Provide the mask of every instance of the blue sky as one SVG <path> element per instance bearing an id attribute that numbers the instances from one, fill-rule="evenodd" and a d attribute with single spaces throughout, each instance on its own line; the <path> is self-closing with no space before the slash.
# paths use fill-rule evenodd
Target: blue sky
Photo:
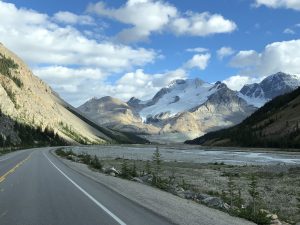
<path id="1" fill-rule="evenodd" d="M 229 87 L 238 90 L 243 84 L 260 81 L 263 77 L 279 71 L 300 74 L 300 3 L 292 0 L 209 0 L 198 1 L 164 0 L 92 1 L 50 0 L 40 1 L 36 0 L 28 1 L 0 1 L 0 41 L 19 55 L 27 62 L 36 74 L 48 83 L 65 99 L 76 106 L 94 96 L 99 97 L 110 95 L 126 100 L 132 96 L 144 99 L 152 97 L 154 93 L 174 79 L 199 78 L 208 82 L 224 81 Z"/>

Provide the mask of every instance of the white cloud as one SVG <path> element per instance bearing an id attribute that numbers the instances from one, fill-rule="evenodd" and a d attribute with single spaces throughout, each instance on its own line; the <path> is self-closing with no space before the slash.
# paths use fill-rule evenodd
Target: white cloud
<path id="1" fill-rule="evenodd" d="M 221 33 L 229 33 L 235 30 L 237 26 L 234 22 L 224 18 L 222 15 L 216 14 L 211 14 L 207 12 L 199 13 L 188 12 L 183 14 L 177 10 L 177 8 L 167 2 L 155 0 L 128 0 L 127 3 L 118 8 L 107 8 L 104 2 L 97 2 L 99 3 L 89 5 L 87 11 L 91 13 L 95 13 L 101 16 L 107 17 L 132 26 L 132 27 L 121 31 L 117 36 L 122 40 L 127 42 L 146 41 L 150 35 L 155 32 L 161 32 L 169 30 L 178 35 L 204 36 Z"/>
<path id="2" fill-rule="evenodd" d="M 45 80 L 49 80 L 49 83 L 59 83 L 64 82 L 69 83 L 67 82 L 72 82 L 72 80 L 76 80 L 80 82 L 80 79 L 101 80 L 107 77 L 107 74 L 104 74 L 100 69 L 94 68 L 81 68 L 77 69 L 60 66 L 50 66 L 46 67 L 38 67 L 32 71 L 36 74 L 39 74 L 39 77 Z"/>
<path id="3" fill-rule="evenodd" d="M 101 42 L 88 38 L 75 28 L 71 26 L 59 26 L 58 24 L 51 22 L 51 18 L 48 15 L 25 9 L 18 9 L 12 4 L 0 1 L 0 33 L 1 41 L 9 48 L 17 53 L 28 63 L 33 65 L 40 64 L 54 64 L 67 66 L 71 65 L 97 67 L 107 71 L 118 72 L 132 68 L 135 66 L 141 66 L 154 60 L 157 55 L 153 50 L 149 50 L 142 48 L 134 48 L 123 45 L 119 45 L 105 41 Z"/>
<path id="4" fill-rule="evenodd" d="M 168 24 L 171 17 L 175 17 L 177 13 L 177 9 L 173 6 L 161 1 L 142 0 L 129 0 L 126 4 L 117 9 L 111 9 L 106 7 L 104 2 L 99 2 L 95 4 L 90 4 L 88 7 L 88 12 L 93 12 L 99 15 L 108 17 L 116 20 L 126 24 L 132 25 L 134 27 L 123 30 L 118 36 L 123 40 L 129 42 L 141 40 L 146 40 L 151 33 L 152 32 L 157 32 L 161 30 Z"/>
<path id="5" fill-rule="evenodd" d="M 217 50 L 217 54 L 218 58 L 222 60 L 223 58 L 233 55 L 235 51 L 230 47 L 227 47 L 225 46 Z"/>
<path id="6" fill-rule="evenodd" d="M 74 24 L 91 25 L 95 25 L 95 22 L 93 18 L 87 15 L 79 15 L 66 11 L 60 11 L 56 13 L 55 13 L 53 17 L 54 21 L 61 23 L 68 24 Z"/>
<path id="7" fill-rule="evenodd" d="M 245 84 L 251 84 L 256 82 L 260 82 L 262 80 L 259 78 L 251 77 L 247 76 L 235 75 L 236 76 L 232 76 L 223 81 L 230 89 L 239 91 Z"/>
<path id="8" fill-rule="evenodd" d="M 146 74 L 143 70 L 139 69 L 134 72 L 128 73 L 121 78 L 117 81 L 115 87 L 113 88 L 114 96 L 124 99 L 128 99 L 133 96 L 142 99 L 149 99 L 153 97 L 156 92 L 167 85 L 175 79 L 185 79 L 187 76 L 186 71 L 182 69 L 178 69 L 174 71 L 168 71 L 164 73 L 160 74 Z"/>
<path id="9" fill-rule="evenodd" d="M 272 8 L 285 8 L 289 9 L 300 10 L 300 1 L 298 0 L 256 0 L 256 4 L 254 4 L 258 7 L 263 5 Z"/>
<path id="10" fill-rule="evenodd" d="M 208 50 L 210 49 L 199 47 L 197 48 L 189 48 L 185 50 L 188 52 L 193 52 L 202 53 L 210 51 Z"/>
<path id="11" fill-rule="evenodd" d="M 241 51 L 235 55 L 231 61 L 230 65 L 234 67 L 242 69 L 241 73 L 246 74 L 254 74 L 261 77 L 273 74 L 281 71 L 292 74 L 300 74 L 300 39 L 296 40 L 277 42 L 272 43 L 266 46 L 264 50 L 260 53 L 253 50 L 245 51 Z"/>
<path id="12" fill-rule="evenodd" d="M 28 9 L 18 8 L 13 4 L 0 1 L 0 41 L 7 47 L 17 54 L 34 68 L 34 73 L 39 76 L 48 83 L 67 100 L 74 104 L 78 104 L 87 99 L 97 94 L 118 94 L 113 92 L 113 85 L 107 84 L 106 81 L 108 77 L 114 74 L 122 74 L 128 71 L 152 62 L 160 56 L 153 50 L 142 48 L 136 48 L 103 40 L 97 40 L 88 37 L 74 26 L 80 23 L 76 14 L 66 14 L 58 19 L 58 13 L 53 17 Z M 74 24 L 71 26 L 63 23 Z"/>
<path id="13" fill-rule="evenodd" d="M 241 51 L 236 54 L 232 59 L 230 63 L 231 66 L 237 68 L 241 68 L 257 66 L 260 62 L 260 56 L 256 51 L 252 50 L 247 50 L 245 51 Z"/>
<path id="14" fill-rule="evenodd" d="M 113 84 L 106 81 L 106 75 L 97 70 L 90 71 L 86 70 L 78 71 L 60 67 L 49 67 L 51 68 L 46 68 L 39 71 L 47 80 L 61 95 L 65 99 L 69 102 L 72 102 L 74 106 L 79 106 L 94 96 L 98 98 L 109 95 L 119 98 L 125 101 L 129 100 L 132 96 L 145 100 L 152 98 L 156 92 L 167 85 L 175 79 L 185 79 L 187 76 L 186 71 L 182 69 L 178 69 L 173 71 L 168 71 L 164 73 L 156 74 L 146 74 L 143 70 L 139 69 L 133 72 L 126 73 Z M 52 73 L 58 74 L 52 79 L 47 75 Z M 58 85 L 55 78 L 59 79 L 59 85 Z M 70 79 L 70 77 L 78 77 L 75 79 Z M 89 76 L 88 73 L 90 73 L 94 76 Z"/>
<path id="15" fill-rule="evenodd" d="M 295 34 L 295 31 L 289 28 L 287 28 L 282 32 L 285 34 Z"/>
<path id="16" fill-rule="evenodd" d="M 211 57 L 212 56 L 208 53 L 205 54 L 197 54 L 193 56 L 193 58 L 188 61 L 184 66 L 184 67 L 189 69 L 196 68 L 197 68 L 201 70 L 207 69 L 206 68 Z"/>
<path id="17" fill-rule="evenodd" d="M 237 28 L 236 24 L 232 21 L 225 19 L 222 15 L 216 14 L 211 14 L 207 12 L 202 13 L 198 13 L 188 12 L 185 16 L 176 18 L 172 21 L 170 26 L 172 31 L 176 34 L 179 35 L 201 36 L 205 36 L 222 33 L 231 33 Z"/>

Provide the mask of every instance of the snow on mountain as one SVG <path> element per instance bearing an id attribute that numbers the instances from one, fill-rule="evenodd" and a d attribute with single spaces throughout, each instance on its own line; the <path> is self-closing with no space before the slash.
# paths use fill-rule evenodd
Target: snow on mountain
<path id="1" fill-rule="evenodd" d="M 163 113 L 168 113 L 171 117 L 181 112 L 188 111 L 188 110 L 204 103 L 210 95 L 214 93 L 218 89 L 212 84 L 206 83 L 199 79 L 189 79 L 187 80 L 176 80 L 171 83 L 168 87 L 164 88 L 162 93 L 158 97 L 156 94 L 156 99 L 157 99 L 156 103 L 142 109 L 139 113 L 142 118 L 146 118 L 157 115 Z M 146 106 L 149 101 L 144 103 Z M 155 99 L 153 97 L 152 101 Z"/>
<path id="2" fill-rule="evenodd" d="M 246 85 L 240 90 L 239 96 L 245 100 L 251 105 L 258 107 L 262 106 L 268 101 L 280 95 L 290 92 L 294 90 L 300 86 L 300 75 L 292 75 L 281 72 L 277 73 L 269 76 L 259 83 L 249 84 L 251 85 Z"/>
<path id="3" fill-rule="evenodd" d="M 97 120 L 100 124 L 104 124 L 115 129 L 145 134 L 147 139 L 156 142 L 162 141 L 173 142 L 183 141 L 187 139 L 202 135 L 210 131 L 232 126 L 239 123 L 271 99 L 277 96 L 293 90 L 300 85 L 300 77 L 282 73 L 278 73 L 265 78 L 262 82 L 244 86 L 240 92 L 231 90 L 224 83 L 218 82 L 214 84 L 207 83 L 199 79 L 175 80 L 164 88 L 162 88 L 151 100 L 143 101 L 133 97 L 126 104 L 118 100 L 107 97 L 97 101 L 93 101 L 88 104 L 88 108 L 82 109 L 88 116 Z"/>

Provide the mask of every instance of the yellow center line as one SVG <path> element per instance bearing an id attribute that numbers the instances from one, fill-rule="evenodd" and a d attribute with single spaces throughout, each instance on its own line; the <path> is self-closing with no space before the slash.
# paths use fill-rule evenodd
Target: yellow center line
<path id="1" fill-rule="evenodd" d="M 1 176 L 0 177 L 0 183 L 4 181 L 8 175 L 13 174 L 11 173 L 15 172 L 15 170 L 23 164 L 30 158 L 32 153 L 30 153 L 29 156 L 17 164 L 11 169 L 3 175 Z"/>

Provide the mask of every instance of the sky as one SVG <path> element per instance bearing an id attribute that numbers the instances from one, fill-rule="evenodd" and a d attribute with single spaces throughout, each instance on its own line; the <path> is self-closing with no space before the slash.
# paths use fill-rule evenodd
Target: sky
<path id="1" fill-rule="evenodd" d="M 20 56 L 28 64 L 35 74 L 50 85 L 64 99 L 73 105 L 78 106 L 93 97 L 113 96 L 126 101 L 133 97 L 145 100 L 152 98 L 155 93 L 175 79 L 191 79 L 198 78 L 207 82 L 223 81 L 234 90 L 238 90 L 245 84 L 261 81 L 265 77 L 280 71 L 292 74 L 300 74 L 300 0 L 184 0 L 105 0 L 101 1 L 85 0 L 78 1 L 70 0 L 38 0 L 24 1 L 18 0 L 0 1 L 0 42 Z"/>

